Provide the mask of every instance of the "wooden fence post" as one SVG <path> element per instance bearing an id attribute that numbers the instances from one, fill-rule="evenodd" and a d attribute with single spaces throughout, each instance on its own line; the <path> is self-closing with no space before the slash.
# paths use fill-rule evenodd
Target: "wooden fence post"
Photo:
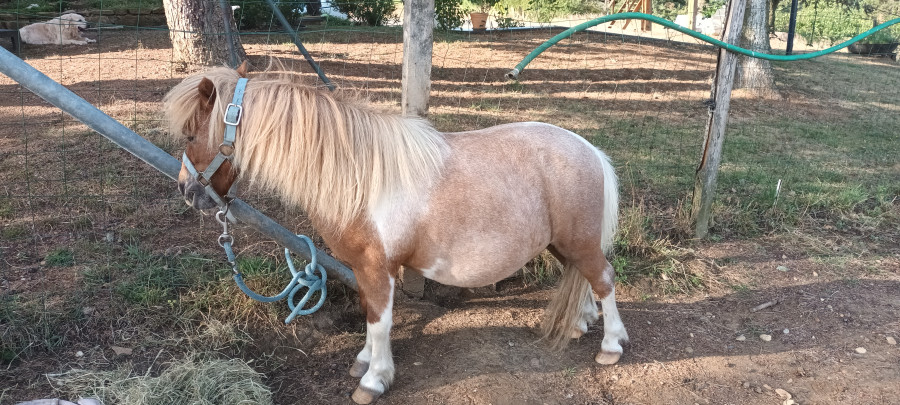
<path id="1" fill-rule="evenodd" d="M 710 214 L 721 156 L 730 103 L 730 99 L 738 55 L 720 48 L 718 59 L 717 68 L 713 81 L 711 96 L 708 102 L 709 110 L 709 116 L 706 129 L 706 136 L 700 162 L 696 172 L 691 217 L 695 225 L 695 237 L 704 238 L 708 233 L 711 215 Z M 745 0 L 730 0 L 728 8 L 728 17 L 722 39 L 729 44 L 738 44 L 743 25 L 745 8 Z"/>
<path id="2" fill-rule="evenodd" d="M 404 115 L 427 116 L 431 84 L 430 76 L 432 67 L 433 27 L 435 8 L 434 0 L 404 0 L 403 35 L 402 93 L 401 98 L 402 111 Z M 418 272 L 404 268 L 401 273 L 402 287 L 405 292 L 412 296 L 421 298 L 424 293 L 425 278 Z"/>
<path id="3" fill-rule="evenodd" d="M 431 85 L 430 76 L 432 65 L 433 33 L 433 26 L 435 6 L 434 0 L 404 0 L 402 87 L 401 103 L 404 115 L 415 115 L 423 117 L 427 116 L 430 91 Z"/>

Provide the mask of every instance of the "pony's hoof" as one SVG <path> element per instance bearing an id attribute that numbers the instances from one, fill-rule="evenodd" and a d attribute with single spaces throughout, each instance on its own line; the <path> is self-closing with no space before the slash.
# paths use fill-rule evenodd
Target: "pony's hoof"
<path id="1" fill-rule="evenodd" d="M 381 393 L 371 390 L 361 385 L 357 387 L 357 388 L 352 395 L 352 400 L 357 404 L 369 404 L 373 402 L 380 397 Z"/>
<path id="2" fill-rule="evenodd" d="M 369 363 L 356 360 L 350 369 L 349 373 L 352 377 L 357 378 L 362 378 L 368 370 L 369 366 Z"/>
<path id="3" fill-rule="evenodd" d="M 601 351 L 595 356 L 595 361 L 600 364 L 607 365 L 612 365 L 618 362 L 622 354 L 623 353 Z"/>

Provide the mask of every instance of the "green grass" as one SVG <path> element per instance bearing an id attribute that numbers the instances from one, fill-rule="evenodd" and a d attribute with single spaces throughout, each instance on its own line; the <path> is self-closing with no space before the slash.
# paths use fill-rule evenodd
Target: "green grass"
<path id="1" fill-rule="evenodd" d="M 74 254 L 69 248 L 58 248 L 51 251 L 46 255 L 45 260 L 47 265 L 53 267 L 62 267 L 69 266 L 73 265 L 75 261 Z"/>
<path id="2" fill-rule="evenodd" d="M 27 236 L 29 232 L 27 228 L 23 226 L 15 225 L 5 226 L 0 234 L 0 238 L 1 237 L 6 240 L 10 240 L 19 239 Z"/>
<path id="3" fill-rule="evenodd" d="M 83 322 L 83 316 L 81 312 L 81 303 L 77 297 L 65 297 L 47 293 L 31 295 L 0 295 L 0 364 L 12 362 L 24 355 L 39 351 L 54 351 L 65 344 L 67 332 Z"/>

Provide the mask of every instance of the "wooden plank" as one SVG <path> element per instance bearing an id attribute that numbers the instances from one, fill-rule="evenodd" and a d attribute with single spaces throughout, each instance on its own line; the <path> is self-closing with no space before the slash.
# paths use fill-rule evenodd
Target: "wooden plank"
<path id="1" fill-rule="evenodd" d="M 430 77 L 432 61 L 433 27 L 435 9 L 434 0 L 408 0 L 404 2 L 403 41 L 402 92 L 401 98 L 402 110 L 405 115 L 427 116 L 431 84 Z"/>
<path id="2" fill-rule="evenodd" d="M 641 12 L 648 14 L 652 14 L 652 0 L 641 0 L 642 8 Z M 646 20 L 642 20 L 641 25 L 642 23 L 642 31 L 652 31 L 652 23 Z"/>
<path id="3" fill-rule="evenodd" d="M 718 59 L 717 68 L 713 81 L 713 86 L 709 102 L 709 117 L 707 122 L 706 135 L 701 160 L 696 173 L 691 216 L 695 226 L 695 236 L 702 239 L 708 234 L 711 218 L 711 206 L 714 195 L 728 115 L 731 95 L 738 55 L 720 48 Z M 728 10 L 728 17 L 722 40 L 731 44 L 738 44 L 744 20 L 745 0 L 730 0 Z"/>
<path id="4" fill-rule="evenodd" d="M 403 114 L 427 117 L 431 85 L 430 77 L 432 66 L 433 34 L 433 26 L 435 11 L 435 5 L 434 0 L 405 0 L 404 5 L 403 28 L 403 52 L 401 105 Z M 424 295 L 425 278 L 417 271 L 412 270 L 408 271 L 404 270 L 401 275 L 402 287 L 407 294 L 420 298 Z"/>
<path id="5" fill-rule="evenodd" d="M 696 17 L 698 10 L 698 0 L 687 0 L 688 24 L 688 28 L 696 31 Z"/>

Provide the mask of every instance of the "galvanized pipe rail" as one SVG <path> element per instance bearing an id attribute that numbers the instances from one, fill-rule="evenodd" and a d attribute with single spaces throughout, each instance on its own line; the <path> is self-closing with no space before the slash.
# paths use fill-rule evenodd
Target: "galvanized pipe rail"
<path id="1" fill-rule="evenodd" d="M 178 160 L 98 109 L 60 84 L 51 79 L 5 49 L 0 46 L 0 72 L 9 77 L 45 100 L 69 114 L 100 134 L 147 163 L 173 180 L 177 179 L 182 166 Z M 295 253 L 309 260 L 310 250 L 306 243 L 290 231 L 239 199 L 235 199 L 230 207 L 230 212 L 239 220 L 251 225 L 263 234 L 277 241 Z M 354 290 L 358 290 L 357 282 L 351 270 L 335 259 L 318 250 L 318 261 L 327 271 L 330 278 L 339 280 Z"/>

